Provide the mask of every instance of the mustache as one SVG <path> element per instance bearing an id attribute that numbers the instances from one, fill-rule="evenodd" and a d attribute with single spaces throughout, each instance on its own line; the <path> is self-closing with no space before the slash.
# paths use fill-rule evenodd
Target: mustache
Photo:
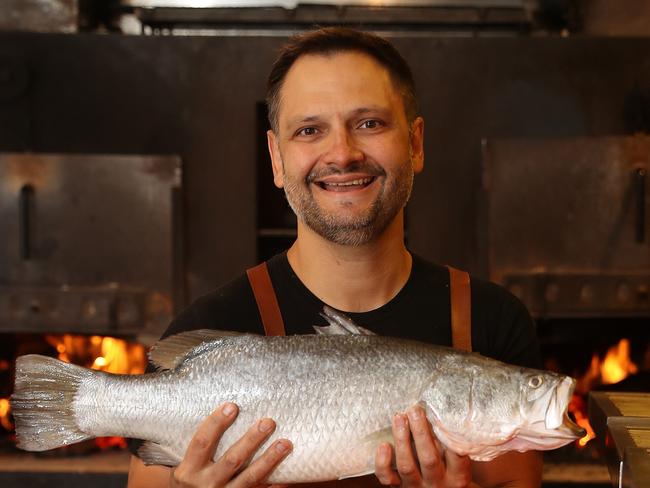
<path id="1" fill-rule="evenodd" d="M 335 175 L 343 175 L 353 173 L 362 173 L 376 177 L 385 176 L 385 170 L 375 163 L 365 161 L 352 163 L 342 168 L 335 165 L 328 165 L 324 167 L 315 168 L 307 175 L 306 180 L 307 183 L 313 183 L 313 182 L 328 176 Z"/>

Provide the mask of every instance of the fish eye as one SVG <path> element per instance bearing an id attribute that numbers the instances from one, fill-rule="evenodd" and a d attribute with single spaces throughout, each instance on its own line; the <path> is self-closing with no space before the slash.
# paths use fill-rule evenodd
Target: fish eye
<path id="1" fill-rule="evenodd" d="M 542 377 L 538 375 L 539 376 L 534 376 L 529 379 L 528 384 L 531 388 L 535 389 L 540 387 L 543 383 L 543 379 Z"/>

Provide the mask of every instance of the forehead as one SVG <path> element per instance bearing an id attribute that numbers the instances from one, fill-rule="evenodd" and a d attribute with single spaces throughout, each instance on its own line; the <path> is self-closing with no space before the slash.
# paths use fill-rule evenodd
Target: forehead
<path id="1" fill-rule="evenodd" d="M 389 109 L 403 110 L 401 96 L 392 81 L 388 70 L 367 54 L 352 51 L 327 54 L 312 54 L 304 55 L 297 59 L 287 73 L 280 92 L 280 107 L 279 116 L 281 120 L 294 116 L 313 115 L 368 106 L 378 106 Z"/>

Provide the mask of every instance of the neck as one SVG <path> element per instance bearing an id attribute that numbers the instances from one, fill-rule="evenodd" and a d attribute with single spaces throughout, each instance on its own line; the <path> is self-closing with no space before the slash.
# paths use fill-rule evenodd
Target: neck
<path id="1" fill-rule="evenodd" d="M 288 252 L 288 259 L 291 266 L 304 285 L 321 300 L 331 306 L 346 312 L 365 312 L 383 306 L 399 292 L 409 278 L 412 264 L 411 256 L 404 246 L 403 213 L 401 211 L 387 229 L 376 239 L 361 246 L 344 246 L 333 243 L 321 237 L 299 221 L 298 226 L 298 237 Z"/>

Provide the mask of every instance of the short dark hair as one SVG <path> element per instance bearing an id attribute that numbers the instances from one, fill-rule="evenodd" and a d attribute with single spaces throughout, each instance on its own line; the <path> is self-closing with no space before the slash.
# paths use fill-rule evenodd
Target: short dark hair
<path id="1" fill-rule="evenodd" d="M 342 27 L 328 27 L 312 31 L 292 37 L 288 43 L 282 49 L 273 65 L 268 78 L 266 100 L 270 125 L 276 133 L 278 129 L 278 117 L 280 102 L 280 92 L 286 75 L 297 59 L 304 55 L 313 54 L 327 55 L 339 52 L 353 51 L 365 54 L 373 58 L 388 71 L 392 81 L 401 94 L 407 119 L 411 123 L 417 115 L 418 111 L 414 80 L 409 66 L 393 45 L 383 38 L 373 34 Z"/>

